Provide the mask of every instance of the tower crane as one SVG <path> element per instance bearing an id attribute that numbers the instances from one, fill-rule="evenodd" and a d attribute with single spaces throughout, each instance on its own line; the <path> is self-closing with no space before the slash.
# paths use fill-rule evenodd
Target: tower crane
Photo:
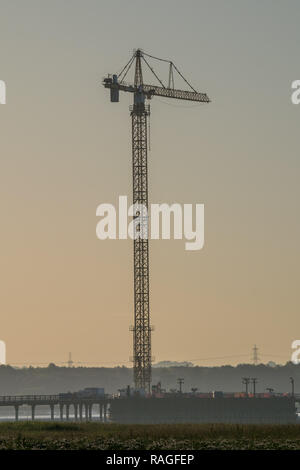
<path id="1" fill-rule="evenodd" d="M 145 102 L 155 96 L 204 103 L 209 103 L 210 101 L 206 93 L 198 93 L 184 77 L 172 61 L 155 57 L 137 48 L 119 74 L 108 75 L 103 81 L 103 87 L 110 89 L 110 102 L 119 102 L 120 92 L 128 92 L 133 94 L 133 103 L 130 107 L 130 111 L 132 123 L 132 152 L 133 184 L 133 206 L 140 208 L 133 217 L 136 222 L 135 229 L 139 232 L 139 236 L 134 237 L 134 324 L 131 329 L 133 333 L 133 360 L 134 382 L 136 389 L 141 389 L 150 393 L 152 356 L 151 352 L 151 333 L 149 297 L 149 252 L 148 229 L 148 151 L 147 121 L 150 114 L 150 105 Z M 168 64 L 168 83 L 165 85 L 152 66 L 149 59 L 157 60 Z M 143 80 L 143 73 L 142 64 L 149 69 L 159 85 L 146 84 Z M 189 89 L 185 90 L 175 88 L 174 79 L 176 75 L 181 77 Z M 133 83 L 128 83 L 124 80 L 133 66 L 134 70 L 134 78 Z"/>

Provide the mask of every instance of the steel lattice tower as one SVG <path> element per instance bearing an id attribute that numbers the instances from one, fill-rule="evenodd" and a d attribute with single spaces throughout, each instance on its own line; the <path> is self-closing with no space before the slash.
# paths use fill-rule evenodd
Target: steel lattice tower
<path id="1" fill-rule="evenodd" d="M 103 80 L 104 87 L 110 89 L 111 102 L 119 102 L 119 91 L 134 93 L 134 104 L 130 107 L 132 123 L 132 163 L 133 185 L 133 204 L 135 205 L 134 224 L 134 324 L 131 328 L 133 335 L 133 349 L 134 381 L 136 389 L 142 389 L 150 393 L 151 379 L 151 333 L 149 295 L 149 252 L 148 229 L 148 186 L 147 123 L 150 112 L 150 106 L 145 104 L 145 99 L 150 100 L 153 96 L 157 96 L 204 103 L 209 103 L 209 97 L 204 93 L 198 93 L 181 74 L 173 62 L 151 56 L 137 49 L 129 61 L 119 74 L 110 75 Z M 145 56 L 168 63 L 169 69 L 168 85 L 166 87 L 148 62 Z M 161 86 L 147 84 L 143 83 L 143 78 L 141 62 L 143 60 Z M 174 89 L 174 70 L 185 82 L 191 90 Z M 123 81 L 133 64 L 135 64 L 134 83 L 129 85 Z"/>
<path id="2" fill-rule="evenodd" d="M 148 228 L 148 158 L 147 151 L 148 147 L 147 136 L 147 118 L 150 113 L 150 106 L 145 104 L 145 99 L 144 94 L 140 91 L 137 91 L 134 96 L 134 103 L 131 108 L 132 126 L 132 164 L 133 186 L 133 203 L 137 208 L 137 224 L 135 225 L 136 233 L 140 235 L 134 239 L 134 325 L 132 329 L 133 333 L 133 346 L 134 382 L 136 388 L 150 391 L 151 377 L 151 335 L 150 316 L 149 293 L 149 251 Z M 142 77 L 141 60 L 140 53 L 137 52 L 136 60 L 135 79 L 135 87 L 139 90 L 143 82 Z"/>
<path id="3" fill-rule="evenodd" d="M 132 154 L 133 188 L 133 203 L 138 206 L 136 231 L 142 235 L 134 240 L 134 315 L 133 340 L 133 346 L 134 354 L 133 358 L 134 368 L 134 380 L 136 388 L 149 390 L 151 381 L 151 337 L 150 316 L 149 293 L 149 241 L 147 236 L 148 230 L 148 218 L 145 209 L 148 211 L 148 173 L 147 150 L 147 117 L 149 114 L 149 107 L 142 103 L 133 104 L 132 115 Z"/>

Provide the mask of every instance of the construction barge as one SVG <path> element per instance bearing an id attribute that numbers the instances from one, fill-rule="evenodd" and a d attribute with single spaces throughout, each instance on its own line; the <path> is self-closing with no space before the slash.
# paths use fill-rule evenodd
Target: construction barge
<path id="1" fill-rule="evenodd" d="M 110 420 L 117 423 L 148 424 L 179 423 L 228 423 L 251 424 L 283 424 L 296 423 L 297 419 L 296 406 L 295 398 L 290 396 L 271 396 L 267 397 L 263 396 L 210 396 L 206 397 L 177 395 L 178 396 L 144 397 L 138 396 L 121 398 L 112 400 L 110 404 Z"/>

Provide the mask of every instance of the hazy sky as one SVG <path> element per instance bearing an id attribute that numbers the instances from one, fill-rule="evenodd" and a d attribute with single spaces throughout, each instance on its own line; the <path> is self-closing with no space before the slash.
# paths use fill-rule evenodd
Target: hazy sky
<path id="1" fill-rule="evenodd" d="M 197 89 L 209 94 L 213 103 L 205 106 L 153 98 L 151 104 L 150 201 L 154 202 L 205 203 L 205 248 L 198 252 L 186 252 L 183 241 L 151 241 L 151 314 L 155 331 L 153 335 L 153 354 L 156 360 L 189 360 L 206 365 L 247 361 L 254 343 L 258 345 L 264 361 L 290 359 L 292 340 L 300 338 L 299 295 L 299 211 L 300 189 L 299 137 L 300 107 L 291 104 L 291 81 L 299 79 L 300 1 L 182 0 L 116 0 L 112 2 L 97 0 L 0 0 L 0 78 L 7 84 L 7 105 L 0 105 L 1 147 L 0 187 L 1 233 L 1 339 L 7 342 L 7 362 L 64 362 L 71 350 L 75 361 L 97 362 L 105 365 L 126 364 L 132 354 L 132 337 L 128 327 L 133 321 L 132 241 L 101 241 L 96 238 L 96 207 L 102 202 L 116 203 L 119 195 L 131 195 L 131 125 L 128 107 L 133 97 L 123 94 L 119 104 L 112 104 L 100 81 L 106 73 L 119 71 L 137 46 L 159 57 L 172 59 Z"/>

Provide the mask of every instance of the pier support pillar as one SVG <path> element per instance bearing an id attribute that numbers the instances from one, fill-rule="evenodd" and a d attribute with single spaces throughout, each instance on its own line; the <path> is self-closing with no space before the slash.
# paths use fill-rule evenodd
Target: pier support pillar
<path id="1" fill-rule="evenodd" d="M 37 406 L 33 404 L 32 406 L 31 404 L 31 409 L 32 421 L 34 421 L 35 417 L 35 406 Z"/>
<path id="2" fill-rule="evenodd" d="M 78 405 L 76 404 L 74 404 L 74 416 L 76 422 L 78 419 Z"/>
<path id="3" fill-rule="evenodd" d="M 79 405 L 79 418 L 81 422 L 83 418 L 83 406 L 81 402 Z"/>
<path id="4" fill-rule="evenodd" d="M 89 407 L 89 420 L 92 421 L 92 414 L 93 404 L 90 404 Z"/>
<path id="5" fill-rule="evenodd" d="M 18 421 L 19 415 L 19 405 L 15 405 L 15 420 Z"/>
<path id="6" fill-rule="evenodd" d="M 68 404 L 66 404 L 66 420 L 69 420 L 69 409 L 70 405 Z"/>
<path id="7" fill-rule="evenodd" d="M 106 422 L 107 420 L 107 405 L 105 402 L 103 409 L 104 407 L 104 414 L 103 421 Z"/>
<path id="8" fill-rule="evenodd" d="M 50 406 L 50 410 L 51 420 L 54 420 L 54 406 L 52 403 Z"/>
<path id="9" fill-rule="evenodd" d="M 89 406 L 88 403 L 85 403 L 85 418 L 87 422 L 89 418 L 89 414 L 88 410 Z"/>
<path id="10" fill-rule="evenodd" d="M 102 420 L 102 405 L 100 402 L 99 407 L 99 419 L 102 423 L 103 418 Z"/>
<path id="11" fill-rule="evenodd" d="M 64 405 L 62 404 L 60 404 L 60 419 L 63 420 L 63 413 Z"/>

